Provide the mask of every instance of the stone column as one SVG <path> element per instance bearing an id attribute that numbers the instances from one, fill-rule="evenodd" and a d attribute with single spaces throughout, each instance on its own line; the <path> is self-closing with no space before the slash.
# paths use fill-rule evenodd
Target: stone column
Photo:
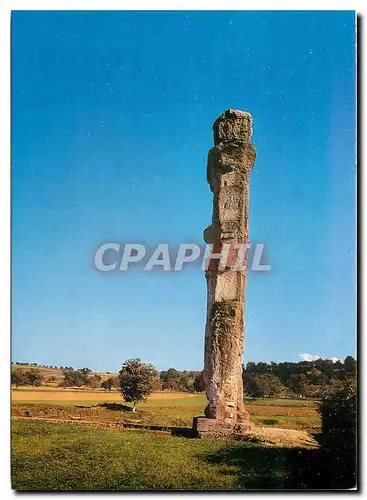
<path id="1" fill-rule="evenodd" d="M 224 249 L 226 243 L 231 250 L 225 269 L 220 269 L 218 259 L 211 259 L 206 275 L 208 292 L 207 299 L 207 315 L 205 337 L 204 377 L 208 404 L 205 410 L 205 417 L 195 417 L 194 428 L 198 436 L 220 436 L 248 430 L 250 425 L 248 414 L 245 409 L 243 399 L 242 362 L 244 342 L 244 311 L 246 272 L 244 265 L 241 270 L 232 270 L 238 255 L 238 245 L 248 243 L 249 191 L 250 175 L 255 159 L 255 149 L 250 139 L 252 132 L 252 116 L 246 112 L 229 109 L 218 118 L 213 125 L 215 146 L 208 153 L 207 179 L 213 194 L 213 209 L 212 224 L 204 232 L 204 240 L 213 247 L 213 252 L 217 253 Z"/>

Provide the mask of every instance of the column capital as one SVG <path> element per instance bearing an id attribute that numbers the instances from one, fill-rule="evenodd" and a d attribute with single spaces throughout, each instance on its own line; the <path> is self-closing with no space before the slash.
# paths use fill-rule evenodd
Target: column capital
<path id="1" fill-rule="evenodd" d="M 213 124 L 214 138 L 214 144 L 217 145 L 224 142 L 247 142 L 250 140 L 252 133 L 252 116 L 249 112 L 233 109 L 228 109 L 217 118 Z"/>

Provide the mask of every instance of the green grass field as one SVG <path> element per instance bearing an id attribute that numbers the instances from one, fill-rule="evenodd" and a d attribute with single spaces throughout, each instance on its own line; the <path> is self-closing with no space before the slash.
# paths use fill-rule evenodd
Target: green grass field
<path id="1" fill-rule="evenodd" d="M 290 488 L 297 484 L 301 487 L 303 483 L 298 476 L 303 467 L 294 467 L 302 460 L 307 466 L 307 459 L 302 454 L 315 451 L 275 447 L 265 447 L 258 444 L 229 440 L 205 440 L 191 439 L 144 431 L 126 431 L 49 423 L 14 421 L 13 425 L 12 474 L 12 486 L 18 490 L 225 490 L 248 489 L 277 489 Z"/>
<path id="2" fill-rule="evenodd" d="M 63 419 L 78 418 L 82 420 L 112 422 L 133 422 L 144 425 L 154 425 L 190 427 L 194 416 L 202 415 L 207 400 L 203 394 L 190 394 L 163 392 L 154 394 L 145 402 L 141 403 L 135 413 L 131 413 L 131 404 L 123 402 L 118 392 L 106 393 L 99 391 L 77 391 L 61 389 L 55 390 L 34 389 L 26 391 L 13 390 L 13 415 Z M 253 422 L 260 425 L 304 430 L 314 433 L 320 431 L 320 417 L 317 411 L 317 403 L 310 401 L 271 399 L 245 402 Z"/>
<path id="3" fill-rule="evenodd" d="M 282 447 L 271 447 L 258 444 L 226 440 L 198 440 L 150 431 L 95 427 L 79 424 L 62 423 L 63 420 L 80 420 L 95 423 L 127 423 L 144 426 L 191 427 L 193 417 L 202 414 L 207 400 L 203 394 L 155 393 L 133 413 L 129 404 L 124 402 L 117 392 L 31 389 L 26 391 L 13 390 L 13 417 L 26 417 L 30 420 L 13 421 L 12 475 L 14 488 L 18 490 L 71 490 L 100 489 L 104 490 L 161 489 L 194 489 L 203 490 L 284 488 L 297 481 L 293 465 L 306 453 L 313 453 L 312 450 L 298 450 Z M 265 426 L 305 430 L 311 433 L 320 432 L 320 419 L 317 410 L 317 402 L 310 401 L 265 399 L 245 402 L 252 421 Z M 56 423 L 32 420 L 32 418 L 61 420 Z"/>

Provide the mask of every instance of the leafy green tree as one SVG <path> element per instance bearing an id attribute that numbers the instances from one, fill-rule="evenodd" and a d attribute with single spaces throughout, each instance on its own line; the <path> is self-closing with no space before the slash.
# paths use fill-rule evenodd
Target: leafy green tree
<path id="1" fill-rule="evenodd" d="M 103 381 L 102 382 L 100 387 L 102 388 L 100 389 L 111 391 L 112 389 L 112 382 L 111 378 L 109 378 Z"/>
<path id="2" fill-rule="evenodd" d="M 169 390 L 189 392 L 195 392 L 195 378 L 198 374 L 198 372 L 192 371 L 179 371 L 174 368 L 170 368 L 166 371 L 160 372 L 160 376 L 161 388 L 164 390 Z"/>
<path id="3" fill-rule="evenodd" d="M 160 378 L 161 384 L 163 390 L 180 390 L 181 380 L 181 372 L 177 370 L 174 368 L 170 368 L 166 371 L 162 371 L 160 374 Z"/>
<path id="4" fill-rule="evenodd" d="M 278 376 L 266 373 L 262 373 L 256 374 L 249 373 L 244 375 L 244 380 L 245 392 L 250 395 L 255 399 L 256 398 L 267 396 L 277 396 L 282 392 L 283 388 Z"/>
<path id="5" fill-rule="evenodd" d="M 119 381 L 118 377 L 109 377 L 101 383 L 101 389 L 107 390 L 111 391 L 114 387 L 118 387 L 119 383 Z"/>
<path id="6" fill-rule="evenodd" d="M 306 391 L 307 391 L 308 383 L 307 377 L 305 374 L 301 373 L 301 374 L 292 375 L 290 378 L 289 383 L 290 388 L 298 395 L 305 395 Z"/>
<path id="7" fill-rule="evenodd" d="M 136 405 L 148 397 L 159 385 L 159 381 L 158 372 L 152 364 L 142 362 L 140 358 L 125 360 L 119 373 L 119 389 L 125 401 L 134 403 L 132 411 L 135 413 Z"/>
<path id="8" fill-rule="evenodd" d="M 78 370 L 66 369 L 67 370 L 63 370 L 63 375 L 64 377 L 60 385 L 64 387 L 80 387 L 87 384 L 88 374 Z"/>
<path id="9" fill-rule="evenodd" d="M 179 385 L 179 389 L 185 392 L 191 392 L 191 393 L 195 392 L 194 386 L 195 378 L 195 373 L 190 371 L 183 371 L 181 374 Z"/>

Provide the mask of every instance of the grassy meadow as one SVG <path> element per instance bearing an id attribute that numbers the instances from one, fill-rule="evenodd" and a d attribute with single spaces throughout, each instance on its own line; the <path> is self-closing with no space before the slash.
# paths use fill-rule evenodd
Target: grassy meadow
<path id="1" fill-rule="evenodd" d="M 132 413 L 130 404 L 123 402 L 118 392 L 105 392 L 97 390 L 41 388 L 12 389 L 13 428 L 12 437 L 12 483 L 15 490 L 152 490 L 156 489 L 183 490 L 187 489 L 208 490 L 260 489 L 293 487 L 294 482 L 302 483 L 299 474 L 306 467 L 298 467 L 296 475 L 295 464 L 301 460 L 305 461 L 315 450 L 298 449 L 230 440 L 200 440 L 146 429 L 156 426 L 167 431 L 172 428 L 190 428 L 193 416 L 202 415 L 207 400 L 203 394 L 163 392 L 153 394 Z M 320 432 L 320 421 L 316 402 L 308 400 L 264 399 L 245 402 L 252 421 L 263 426 L 305 430 L 313 434 Z M 111 423 L 129 425 L 138 429 L 111 427 Z"/>
<path id="2" fill-rule="evenodd" d="M 209 440 L 189 439 L 151 431 L 122 431 L 118 429 L 95 428 L 81 425 L 76 427 L 66 424 L 59 424 L 30 421 L 13 421 L 13 459 L 12 474 L 13 488 L 20 490 L 209 490 L 276 489 L 302 487 L 303 483 L 300 473 L 305 474 L 309 458 L 316 451 L 277 447 L 265 447 L 258 444 L 231 440 Z M 298 465 L 302 460 L 303 468 Z"/>
<path id="3" fill-rule="evenodd" d="M 13 416 L 24 416 L 42 418 L 73 419 L 114 423 L 123 422 L 147 425 L 175 426 L 190 427 L 194 416 L 201 415 L 206 404 L 206 397 L 202 394 L 179 393 L 165 392 L 153 393 L 147 400 L 139 405 L 135 413 L 131 413 L 131 405 L 122 401 L 121 395 L 117 391 L 107 392 L 97 390 L 34 388 L 30 389 L 12 389 Z M 252 421 L 260 425 L 303 430 L 313 433 L 319 432 L 321 423 L 317 408 L 317 403 L 311 400 L 265 399 L 255 401 L 249 400 L 245 402 Z"/>

